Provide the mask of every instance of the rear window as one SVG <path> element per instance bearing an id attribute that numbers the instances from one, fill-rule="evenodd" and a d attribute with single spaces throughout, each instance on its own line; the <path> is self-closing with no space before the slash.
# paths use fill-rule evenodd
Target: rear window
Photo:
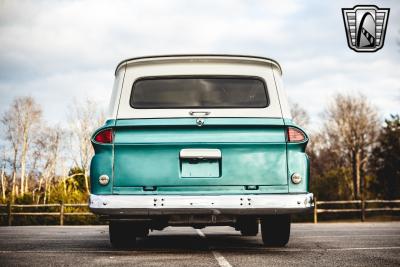
<path id="1" fill-rule="evenodd" d="M 130 103 L 133 108 L 143 109 L 172 108 L 265 108 L 268 104 L 268 100 L 266 86 L 262 79 L 254 77 L 156 77 L 154 78 L 145 78 L 137 80 L 133 85 L 131 94 Z"/>

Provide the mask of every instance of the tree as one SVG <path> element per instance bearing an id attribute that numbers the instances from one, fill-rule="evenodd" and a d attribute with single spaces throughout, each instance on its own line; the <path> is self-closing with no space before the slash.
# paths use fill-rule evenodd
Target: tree
<path id="1" fill-rule="evenodd" d="M 2 190 L 1 191 L 1 197 L 3 201 L 3 203 L 6 199 L 6 186 L 7 188 L 6 181 L 5 173 L 6 163 L 6 152 L 3 146 L 2 151 L 1 169 L 1 186 Z"/>
<path id="2" fill-rule="evenodd" d="M 80 191 L 82 192 L 86 192 L 86 187 L 84 174 L 84 170 L 78 167 L 74 167 L 70 169 L 68 173 L 68 177 L 69 179 L 73 179 L 76 183 L 75 184 L 75 189 Z"/>
<path id="3" fill-rule="evenodd" d="M 32 137 L 32 130 L 39 125 L 41 120 L 42 110 L 32 97 L 22 97 L 16 99 L 14 103 L 15 110 L 17 113 L 17 117 L 19 121 L 19 126 L 21 130 L 22 135 L 21 146 L 21 161 L 20 159 L 21 167 L 21 196 L 28 191 L 28 177 L 26 177 L 26 168 L 27 156 Z"/>
<path id="4" fill-rule="evenodd" d="M 32 97 L 17 97 L 13 102 L 9 109 L 3 114 L 1 121 L 5 127 L 6 135 L 6 139 L 10 141 L 13 153 L 12 165 L 13 169 L 12 175 L 13 179 L 12 186 L 12 196 L 14 197 L 16 186 L 17 161 L 19 155 L 19 163 L 21 168 L 20 179 L 20 194 L 22 195 L 28 191 L 28 182 L 26 178 L 26 168 L 27 156 L 32 137 L 33 128 L 40 124 L 41 116 L 41 109 Z"/>
<path id="5" fill-rule="evenodd" d="M 306 110 L 303 108 L 297 103 L 290 103 L 290 109 L 292 117 L 292 120 L 297 124 L 302 127 L 307 127 L 309 123 L 310 118 Z"/>
<path id="6" fill-rule="evenodd" d="M 10 143 L 12 150 L 12 157 L 11 162 L 12 168 L 12 172 L 11 176 L 12 176 L 11 200 L 13 203 L 16 193 L 16 178 L 17 164 L 17 160 L 19 152 L 19 141 L 21 138 L 21 132 L 18 126 L 17 118 L 15 113 L 13 113 L 13 108 L 10 107 L 9 110 L 4 113 L 1 119 L 2 124 L 4 125 L 6 140 Z"/>
<path id="7" fill-rule="evenodd" d="M 40 136 L 36 141 L 35 146 L 34 157 L 38 157 L 35 163 L 37 169 L 40 170 L 38 185 L 36 190 L 43 193 L 43 202 L 45 203 L 50 197 L 52 189 L 51 184 L 53 180 L 56 175 L 56 169 L 60 153 L 60 145 L 62 134 L 62 130 L 58 127 L 51 128 L 49 127 L 43 127 Z M 39 198 L 37 198 L 36 202 L 39 203 Z"/>
<path id="8" fill-rule="evenodd" d="M 380 132 L 378 139 L 378 144 L 373 151 L 371 163 L 372 165 L 372 169 L 375 173 L 376 177 L 375 187 L 379 193 L 380 197 L 391 199 L 400 198 L 400 125 L 400 115 L 391 115 L 391 118 L 385 120 L 385 125 Z"/>
<path id="9" fill-rule="evenodd" d="M 326 145 L 330 152 L 344 158 L 346 163 L 351 169 L 351 173 L 353 185 L 353 195 L 356 200 L 363 196 L 365 184 L 365 175 L 366 165 L 377 138 L 379 126 L 379 121 L 376 109 L 366 99 L 364 95 L 348 95 L 338 94 L 334 96 L 333 100 L 324 113 L 324 123 L 322 135 L 326 141 Z"/>
<path id="10" fill-rule="evenodd" d="M 341 200 L 351 199 L 352 191 L 351 173 L 351 169 L 347 166 L 346 161 L 342 156 L 336 153 L 333 153 L 330 147 L 326 146 L 326 137 L 319 133 L 312 133 L 310 142 L 307 148 L 307 153 L 310 159 L 310 191 L 313 192 L 318 199 L 331 200 L 343 199 Z"/>
<path id="11" fill-rule="evenodd" d="M 94 101 L 87 100 L 83 103 L 75 102 L 72 106 L 69 120 L 71 127 L 71 142 L 73 147 L 76 148 L 71 150 L 74 154 L 73 158 L 75 165 L 84 171 L 85 185 L 87 193 L 89 193 L 89 167 L 90 161 L 93 155 L 93 150 L 91 142 L 91 136 L 93 132 L 103 121 L 103 115 L 98 106 Z"/>

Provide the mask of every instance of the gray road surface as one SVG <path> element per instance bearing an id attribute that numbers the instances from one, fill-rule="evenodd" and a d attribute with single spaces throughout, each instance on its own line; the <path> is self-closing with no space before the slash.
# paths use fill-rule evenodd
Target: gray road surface
<path id="1" fill-rule="evenodd" d="M 226 266 L 364 266 L 400 266 L 400 222 L 385 222 L 383 223 L 321 223 L 316 225 L 312 224 L 293 224 L 290 242 L 285 248 L 266 248 L 262 246 L 260 235 L 256 237 L 242 237 L 230 227 L 210 227 L 200 230 L 184 227 L 168 228 L 163 231 L 153 231 L 148 238 L 140 240 L 136 248 L 128 250 L 118 250 L 111 248 L 108 239 L 108 226 L 36 226 L 14 227 L 0 227 L 0 266 L 114 266 Z"/>

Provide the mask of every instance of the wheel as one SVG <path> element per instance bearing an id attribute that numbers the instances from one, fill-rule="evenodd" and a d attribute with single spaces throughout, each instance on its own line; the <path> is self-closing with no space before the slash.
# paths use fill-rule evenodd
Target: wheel
<path id="1" fill-rule="evenodd" d="M 241 221 L 239 227 L 239 229 L 242 235 L 245 236 L 256 236 L 258 233 L 259 224 L 257 219 L 255 219 L 251 218 L 251 219 Z"/>
<path id="2" fill-rule="evenodd" d="M 290 228 L 291 220 L 290 215 L 272 215 L 270 216 L 266 216 L 261 219 L 261 227 L 262 239 L 265 246 L 276 247 L 283 247 L 288 243 L 290 235 Z"/>
<path id="3" fill-rule="evenodd" d="M 135 237 L 144 237 L 148 236 L 149 232 L 149 228 L 146 224 L 140 223 L 133 223 L 132 225 L 131 223 L 131 228 L 130 230 Z"/>
<path id="4" fill-rule="evenodd" d="M 129 247 L 133 247 L 136 243 L 136 237 L 144 237 L 148 235 L 149 231 L 148 226 L 142 223 L 125 222 L 117 221 L 110 221 L 109 226 L 109 234 L 110 242 L 114 248 L 118 248 Z"/>
<path id="5" fill-rule="evenodd" d="M 130 235 L 130 224 L 126 222 L 110 221 L 109 226 L 109 236 L 111 245 L 116 248 L 120 248 L 127 247 L 135 245 L 136 239 L 135 235 Z"/>

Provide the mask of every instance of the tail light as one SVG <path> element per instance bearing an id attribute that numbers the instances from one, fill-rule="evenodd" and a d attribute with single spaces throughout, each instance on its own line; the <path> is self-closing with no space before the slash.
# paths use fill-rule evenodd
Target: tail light
<path id="1" fill-rule="evenodd" d="M 114 142 L 113 141 L 113 130 L 111 129 L 104 129 L 97 133 L 94 139 L 96 142 L 105 144 Z"/>
<path id="2" fill-rule="evenodd" d="M 302 142 L 306 140 L 306 136 L 305 136 L 304 132 L 297 128 L 292 127 L 288 127 L 287 130 L 287 136 L 288 142 Z"/>

